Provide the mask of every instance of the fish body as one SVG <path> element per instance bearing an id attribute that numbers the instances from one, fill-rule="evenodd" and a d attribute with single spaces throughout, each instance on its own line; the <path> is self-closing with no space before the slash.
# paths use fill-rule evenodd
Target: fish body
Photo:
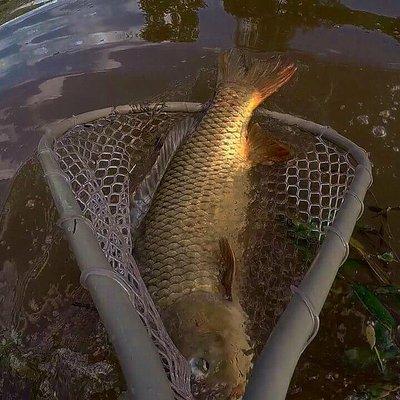
<path id="1" fill-rule="evenodd" d="M 214 99 L 195 130 L 182 143 L 175 152 L 158 184 L 148 212 L 142 224 L 142 231 L 135 247 L 143 278 L 172 339 L 191 364 L 198 398 L 236 399 L 243 395 L 247 375 L 251 365 L 251 348 L 245 329 L 246 317 L 234 293 L 236 265 L 235 251 L 238 247 L 238 233 L 244 221 L 247 202 L 246 172 L 252 163 L 271 160 L 272 152 L 264 151 L 261 137 L 250 139 L 246 129 L 253 111 L 262 101 L 290 79 L 295 70 L 292 64 L 283 65 L 279 60 L 256 61 L 246 67 L 243 58 L 236 53 L 225 53 L 219 59 L 219 80 Z M 280 148 L 267 140 L 266 143 L 279 152 Z"/>
<path id="2" fill-rule="evenodd" d="M 245 96 L 240 89 L 228 88 L 217 95 L 214 103 L 203 118 L 194 134 L 178 149 L 165 174 L 144 222 L 145 232 L 140 243 L 140 258 L 144 263 L 143 276 L 153 297 L 162 308 L 167 307 L 183 296 L 199 290 L 210 293 L 220 293 L 220 269 L 217 262 L 219 237 L 226 235 L 223 231 L 225 221 L 221 221 L 221 213 L 226 203 L 240 172 L 241 160 L 241 131 L 243 124 L 248 122 L 250 114 L 242 100 Z"/>

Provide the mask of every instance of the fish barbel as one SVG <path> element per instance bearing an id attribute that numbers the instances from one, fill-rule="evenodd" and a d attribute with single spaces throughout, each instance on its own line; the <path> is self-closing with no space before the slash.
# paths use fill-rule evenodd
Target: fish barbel
<path id="1" fill-rule="evenodd" d="M 155 176 L 149 178 L 154 194 L 146 216 L 141 224 L 141 233 L 137 241 L 135 251 L 143 278 L 172 339 L 191 365 L 198 398 L 236 399 L 243 396 L 247 375 L 251 366 L 251 348 L 245 328 L 246 316 L 235 294 L 235 284 L 237 264 L 235 254 L 238 248 L 238 233 L 245 220 L 245 213 L 248 201 L 246 173 L 250 166 L 258 163 L 269 164 L 288 159 L 288 149 L 257 129 L 247 133 L 247 126 L 254 110 L 261 102 L 276 91 L 290 79 L 296 69 L 291 63 L 284 63 L 278 57 L 263 61 L 252 59 L 247 66 L 243 57 L 236 52 L 222 53 L 219 60 L 218 81 L 214 98 L 200 121 L 187 121 L 178 127 L 171 136 L 175 145 L 168 144 L 164 149 L 162 167 L 155 168 Z M 142 201 L 143 190 L 136 193 L 136 201 Z"/>

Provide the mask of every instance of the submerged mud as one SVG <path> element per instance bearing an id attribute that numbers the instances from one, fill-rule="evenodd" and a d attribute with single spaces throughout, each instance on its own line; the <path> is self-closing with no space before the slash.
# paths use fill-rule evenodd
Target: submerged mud
<path id="1" fill-rule="evenodd" d="M 3 399 L 35 398 L 40 399 L 89 399 L 101 393 L 101 398 L 115 399 L 123 384 L 119 367 L 103 326 L 88 293 L 79 284 L 79 270 L 57 224 L 57 215 L 41 169 L 37 161 L 30 161 L 20 169 L 15 179 L 0 221 L 0 317 L 0 390 Z"/>

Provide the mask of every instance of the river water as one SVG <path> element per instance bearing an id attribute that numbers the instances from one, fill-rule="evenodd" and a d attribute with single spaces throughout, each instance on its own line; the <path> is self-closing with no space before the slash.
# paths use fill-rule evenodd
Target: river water
<path id="1" fill-rule="evenodd" d="M 379 204 L 385 207 L 398 205 L 400 194 L 400 138 L 399 134 L 400 84 L 400 3 L 394 0 L 291 1 L 253 0 L 245 2 L 238 0 L 211 1 L 195 0 L 138 1 L 130 0 L 61 0 L 28 2 L 8 0 L 0 4 L 0 136 L 0 210 L 5 202 L 13 179 L 20 167 L 33 155 L 45 124 L 88 111 L 113 105 L 141 102 L 167 92 L 173 100 L 206 101 L 212 94 L 212 86 L 204 83 L 221 50 L 236 47 L 262 52 L 287 52 L 299 65 L 297 76 L 286 89 L 267 102 L 268 108 L 298 115 L 310 120 L 331 126 L 367 150 L 374 165 L 374 192 Z M 334 397 L 333 392 L 346 389 L 352 373 L 339 380 L 336 375 L 342 375 L 341 364 L 335 364 L 335 336 L 328 333 L 340 324 L 336 318 L 327 321 L 321 341 L 310 351 L 296 373 L 296 380 L 290 396 L 295 399 L 325 399 Z M 400 220 L 394 216 L 391 225 L 393 237 L 400 236 Z M 357 384 L 377 380 L 374 371 L 358 378 Z M 335 365 L 327 378 L 327 371 L 330 364 Z M 392 245 L 395 250 L 399 247 L 394 239 Z M 65 259 L 69 257 L 67 253 L 59 256 Z M 17 250 L 23 252 L 23 242 Z"/>

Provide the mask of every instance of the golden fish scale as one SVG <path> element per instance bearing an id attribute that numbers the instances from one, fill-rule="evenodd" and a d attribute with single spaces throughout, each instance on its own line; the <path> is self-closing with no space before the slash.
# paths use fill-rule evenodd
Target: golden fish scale
<path id="1" fill-rule="evenodd" d="M 221 233 L 216 227 L 215 219 L 219 204 L 235 178 L 240 161 L 241 142 L 241 133 L 243 126 L 247 124 L 251 115 L 251 91 L 233 86 L 220 89 L 217 93 L 213 103 L 200 123 L 195 133 L 178 150 L 172 160 L 164 176 L 145 220 L 143 233 L 136 244 L 144 280 L 150 292 L 160 308 L 166 307 L 184 295 L 195 291 L 220 292 L 220 272 L 218 262 L 218 243 Z"/>

